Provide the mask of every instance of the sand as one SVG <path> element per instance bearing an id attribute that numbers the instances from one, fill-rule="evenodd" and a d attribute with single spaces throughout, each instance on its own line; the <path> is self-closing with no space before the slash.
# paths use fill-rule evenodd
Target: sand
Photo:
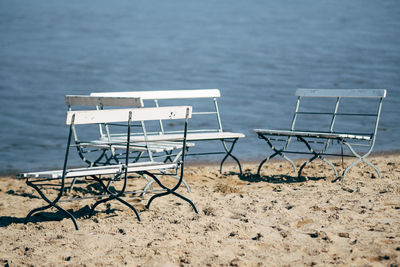
<path id="1" fill-rule="evenodd" d="M 127 201 L 139 209 L 142 221 L 138 222 L 132 211 L 115 201 L 100 205 L 92 218 L 88 218 L 88 213 L 93 200 L 63 203 L 61 206 L 72 211 L 78 219 L 80 230 L 76 231 L 71 221 L 59 213 L 53 214 L 54 210 L 47 210 L 42 216 L 34 216 L 26 226 L 22 222 L 29 211 L 44 204 L 37 194 L 21 180 L 10 177 L 0 177 L 0 264 L 7 266 L 29 265 L 34 266 L 56 266 L 60 265 L 83 266 L 121 265 L 138 266 L 291 266 L 306 265 L 395 266 L 400 264 L 400 155 L 380 155 L 372 158 L 382 172 L 383 178 L 378 180 L 372 169 L 363 165 L 351 171 L 345 182 L 333 182 L 333 171 L 321 162 L 316 162 L 305 169 L 305 177 L 298 179 L 290 170 L 289 165 L 281 161 L 273 161 L 260 179 L 255 175 L 257 163 L 244 163 L 245 175 L 239 176 L 234 165 L 228 166 L 223 174 L 219 174 L 217 166 L 204 165 L 187 167 L 185 176 L 192 190 L 189 194 L 183 186 L 178 191 L 193 200 L 200 212 L 196 215 L 188 204 L 172 196 L 156 199 L 148 211 L 144 207 L 151 194 L 140 197 L 125 197 Z M 146 182 L 138 179 L 130 181 L 130 185 L 138 188 Z M 335 163 L 341 170 L 341 162 L 338 158 Z M 85 188 L 86 184 L 79 184 L 78 188 Z"/>

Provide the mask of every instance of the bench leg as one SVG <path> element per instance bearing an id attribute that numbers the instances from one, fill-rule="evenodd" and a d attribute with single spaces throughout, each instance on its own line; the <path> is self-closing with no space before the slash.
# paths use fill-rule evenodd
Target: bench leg
<path id="1" fill-rule="evenodd" d="M 63 213 L 73 221 L 74 226 L 76 230 L 79 230 L 75 217 L 69 212 L 56 204 L 61 197 L 64 189 L 62 186 L 58 195 L 54 201 L 50 201 L 36 185 L 28 180 L 27 179 L 27 184 L 36 190 L 42 198 L 44 200 L 48 203 L 48 205 L 38 208 L 31 210 L 26 217 L 23 224 L 27 224 L 31 216 L 38 212 L 54 207 L 60 211 L 62 213 Z"/>
<path id="2" fill-rule="evenodd" d="M 146 174 L 142 174 L 142 175 L 148 182 L 144 188 L 142 193 L 141 196 L 143 196 L 147 193 L 152 191 L 153 190 L 152 186 L 155 181 L 154 179 L 149 179 Z M 191 191 L 190 187 L 187 182 L 183 179 L 182 178 L 182 183 L 184 184 L 186 188 L 188 193 L 192 192 Z M 167 176 L 168 175 L 178 180 L 181 178 L 178 176 L 169 174 L 166 170 L 165 172 Z M 158 175 L 157 178 L 158 178 L 163 175 Z"/>
<path id="3" fill-rule="evenodd" d="M 355 157 L 359 158 L 351 164 L 343 171 L 342 178 L 342 182 L 343 182 L 348 171 L 357 164 L 361 162 L 363 162 L 372 167 L 376 172 L 379 178 L 382 178 L 381 174 L 378 168 L 373 164 L 367 160 L 366 159 L 367 156 L 371 153 L 372 149 L 372 146 L 370 149 L 366 154 L 362 156 L 353 149 L 351 145 L 346 142 L 343 142 L 343 145 L 344 144 L 348 147 Z"/>
<path id="4" fill-rule="evenodd" d="M 159 197 L 164 196 L 171 194 L 175 195 L 175 196 L 184 200 L 190 204 L 195 212 L 196 213 L 198 213 L 197 209 L 193 202 L 189 199 L 185 197 L 180 194 L 175 192 L 178 189 L 182 179 L 182 177 L 181 176 L 180 180 L 176 186 L 172 188 L 169 188 L 163 185 L 155 175 L 147 171 L 145 171 L 143 172 L 153 178 L 154 181 L 162 188 L 166 190 L 166 192 L 164 192 L 157 194 L 153 195 L 149 200 L 146 206 L 147 209 L 149 209 L 151 204 L 153 200 Z"/>
<path id="5" fill-rule="evenodd" d="M 274 157 L 278 155 L 280 156 L 291 164 L 293 168 L 294 172 L 297 172 L 297 169 L 295 164 L 290 158 L 283 154 L 282 150 L 279 150 L 275 148 L 275 147 L 268 138 L 263 135 L 259 134 L 259 138 L 260 138 L 266 141 L 267 143 L 274 152 L 274 153 L 267 157 L 260 163 L 257 171 L 257 175 L 260 176 L 261 169 L 264 164 Z"/>
<path id="6" fill-rule="evenodd" d="M 222 168 L 225 161 L 228 157 L 231 157 L 238 165 L 240 171 L 240 175 L 242 175 L 242 168 L 240 163 L 238 159 L 233 155 L 232 156 L 232 151 L 238 139 L 234 139 L 233 141 L 230 141 L 232 144 L 229 150 L 225 142 L 229 142 L 224 139 L 222 140 L 221 140 L 226 153 L 226 154 L 222 160 L 220 164 L 220 173 L 222 173 Z"/>
<path id="7" fill-rule="evenodd" d="M 332 162 L 331 162 L 323 156 L 321 154 L 325 153 L 323 152 L 325 151 L 319 152 L 319 153 L 315 151 L 305 139 L 301 136 L 297 136 L 298 140 L 299 140 L 304 143 L 309 150 L 313 155 L 311 158 L 304 163 L 302 165 L 298 173 L 298 177 L 300 177 L 303 169 L 307 165 L 317 158 L 321 159 L 322 160 L 332 167 L 333 171 L 334 169 L 335 177 L 338 177 L 338 173 L 336 168 Z"/>
<path id="8" fill-rule="evenodd" d="M 79 148 L 81 147 L 77 146 L 78 153 L 80 157 L 84 162 L 88 164 L 89 167 L 97 166 L 98 163 L 104 158 L 106 158 L 107 162 L 103 165 L 107 165 L 110 160 L 107 157 L 106 153 L 106 149 L 103 149 L 103 150 L 100 156 L 94 161 L 90 161 L 83 156 L 84 152 Z M 69 192 L 71 192 L 72 191 L 75 184 L 77 178 L 73 178 L 73 180 L 71 183 L 71 187 L 70 185 Z M 78 143 L 77 144 L 78 146 Z"/>
<path id="9" fill-rule="evenodd" d="M 94 175 L 90 176 L 95 179 L 101 186 L 106 193 L 110 195 L 110 196 L 104 199 L 102 199 L 96 202 L 92 207 L 90 212 L 89 217 L 91 217 L 94 213 L 95 208 L 100 204 L 105 203 L 109 201 L 114 199 L 117 200 L 131 209 L 135 214 L 139 222 L 140 221 L 141 221 L 139 214 L 135 208 L 130 204 L 124 200 L 120 198 L 124 193 L 124 190 L 121 191 L 117 194 L 115 194 L 109 191 L 108 187 L 105 185 L 101 179 Z M 125 176 L 125 184 L 127 178 Z"/>

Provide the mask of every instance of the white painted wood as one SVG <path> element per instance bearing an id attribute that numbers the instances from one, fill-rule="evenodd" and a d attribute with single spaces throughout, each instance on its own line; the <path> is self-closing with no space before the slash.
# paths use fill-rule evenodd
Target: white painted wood
<path id="1" fill-rule="evenodd" d="M 146 91 L 138 91 L 116 92 L 94 92 L 89 95 L 93 96 L 114 97 L 138 97 L 144 100 L 176 99 L 199 98 L 212 98 L 216 97 L 217 98 L 221 96 L 219 89 L 197 89 L 193 90 L 168 90 Z"/>
<path id="2" fill-rule="evenodd" d="M 158 153 L 172 150 L 181 149 L 183 145 L 182 142 L 165 142 L 167 141 L 162 142 L 160 141 L 148 142 L 146 148 L 146 144 L 143 139 L 143 142 L 136 142 L 130 143 L 130 151 L 141 151 L 145 152 L 149 149 L 153 153 Z M 108 149 L 112 147 L 112 148 L 122 150 L 126 150 L 126 144 L 123 143 L 126 142 L 126 137 L 123 141 L 121 137 L 118 142 L 115 138 L 111 139 L 112 142 L 107 141 L 107 138 L 103 138 L 102 140 L 95 140 L 90 142 L 78 144 L 83 147 L 91 147 Z M 196 144 L 188 142 L 186 144 L 187 147 L 192 147 Z"/>
<path id="3" fill-rule="evenodd" d="M 192 141 L 215 140 L 228 139 L 245 138 L 245 135 L 241 133 L 225 132 L 209 132 L 205 133 L 187 133 L 187 141 Z M 183 140 L 183 134 L 171 134 L 165 133 L 167 134 L 153 135 L 147 135 L 147 140 L 151 142 L 154 141 L 179 141 Z M 145 140 L 143 136 L 131 136 L 131 142 L 144 142 Z M 112 140 L 117 142 L 118 140 L 122 141 L 126 140 L 126 136 L 124 137 L 113 137 Z"/>
<path id="4" fill-rule="evenodd" d="M 108 123 L 117 122 L 124 122 L 128 121 L 129 117 L 129 112 L 133 113 L 132 114 L 132 121 L 164 120 L 175 119 L 185 119 L 187 111 L 188 113 L 188 118 L 191 118 L 192 110 L 192 106 L 172 106 L 168 107 L 151 108 L 121 109 L 97 110 L 71 111 L 67 111 L 66 125 L 71 125 L 72 117 L 75 116 L 74 123 L 75 125 L 84 124 Z"/>
<path id="5" fill-rule="evenodd" d="M 351 139 L 364 140 L 368 141 L 371 140 L 371 135 L 361 135 L 346 133 L 340 133 L 318 132 L 296 131 L 283 130 L 279 130 L 259 129 L 254 129 L 255 133 L 266 134 L 280 136 L 300 136 L 304 137 L 323 138 L 333 139 L 338 138 Z"/>
<path id="6" fill-rule="evenodd" d="M 76 105 L 89 106 L 107 106 L 130 107 L 142 107 L 142 100 L 138 97 L 126 97 L 106 96 L 108 97 L 102 96 L 96 96 L 76 95 L 65 95 L 65 101 L 68 106 Z"/>
<path id="7" fill-rule="evenodd" d="M 122 171 L 122 165 L 108 165 L 106 166 L 94 167 L 86 168 L 82 168 L 68 169 L 65 177 L 70 178 L 81 177 L 93 175 L 111 175 L 116 174 Z M 176 169 L 179 165 L 176 163 L 171 163 L 149 162 L 142 162 L 138 163 L 132 163 L 128 165 L 128 173 L 142 171 L 157 170 Z M 18 175 L 19 178 L 47 178 L 58 179 L 62 178 L 63 170 L 55 170 L 51 171 L 23 173 Z"/>
<path id="8" fill-rule="evenodd" d="M 302 97 L 336 97 L 365 98 L 385 98 L 387 90 L 383 89 L 297 89 L 296 95 Z"/>

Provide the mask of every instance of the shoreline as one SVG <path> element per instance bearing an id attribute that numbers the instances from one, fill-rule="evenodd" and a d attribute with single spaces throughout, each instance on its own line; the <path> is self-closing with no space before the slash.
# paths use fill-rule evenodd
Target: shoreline
<path id="1" fill-rule="evenodd" d="M 220 159 L 213 161 L 202 159 L 201 160 L 202 156 L 199 160 L 192 160 L 189 158 L 185 161 L 185 166 L 190 167 L 201 167 L 212 166 L 217 167 L 220 163 Z M 396 156 L 396 155 L 400 157 L 400 150 L 394 150 L 382 151 L 372 152 L 367 158 L 375 157 L 388 156 Z M 15 170 L 8 171 L 0 172 L 0 179 L 15 176 L 19 173 L 24 172 L 28 172 L 31 170 L 25 170 L 21 171 Z M 261 157 L 257 159 L 253 159 L 241 160 L 240 161 L 242 165 L 251 164 L 259 164 L 263 158 Z M 296 162 L 303 161 L 309 158 L 305 157 L 296 156 L 291 159 Z M 230 159 L 224 163 L 224 167 L 237 164 Z M 287 162 L 281 158 L 277 157 L 270 160 L 273 162 L 280 161 Z M 335 157 L 329 156 L 326 158 L 335 160 L 336 159 L 342 159 L 339 156 Z M 34 171 L 43 171 L 51 169 L 51 168 L 40 168 L 40 169 Z M 56 168 L 52 168 L 53 169 L 58 169 Z"/>
<path id="2" fill-rule="evenodd" d="M 185 170 L 185 178 L 192 190 L 189 194 L 184 187 L 179 188 L 179 192 L 193 201 L 200 213 L 196 215 L 188 204 L 172 196 L 156 199 L 148 210 L 144 207 L 152 194 L 147 194 L 143 197 L 129 196 L 124 199 L 137 208 L 143 221 L 138 222 L 133 212 L 116 201 L 100 205 L 92 218 L 87 217 L 94 200 L 84 200 L 72 202 L 63 202 L 61 206 L 76 215 L 80 230 L 76 232 L 70 219 L 52 210 L 44 211 L 42 215 L 34 216 L 27 225 L 23 224 L 24 218 L 31 209 L 45 205 L 34 190 L 26 185 L 24 179 L 6 178 L 0 179 L 0 264 L 13 266 L 31 264 L 35 266 L 62 265 L 86 266 L 119 265 L 144 266 L 245 266 L 332 265 L 400 265 L 400 156 L 396 154 L 371 156 L 370 160 L 380 168 L 383 178 L 378 180 L 372 169 L 360 165 L 354 168 L 344 182 L 333 182 L 333 171 L 323 163 L 316 162 L 305 169 L 305 177 L 292 176 L 290 166 L 278 160 L 271 162 L 271 169 L 264 168 L 261 179 L 253 173 L 258 164 L 243 163 L 244 175 L 238 175 L 235 165 L 228 165 L 221 175 L 218 166 L 188 166 Z M 130 188 L 141 188 L 146 182 L 144 178 L 129 181 Z M 87 189 L 86 182 L 76 184 L 77 188 Z M 338 159 L 333 162 L 340 168 L 342 162 Z M 175 180 L 171 179 L 166 183 L 174 186 Z M 82 195 L 86 191 L 77 190 L 75 194 Z M 56 195 L 48 191 L 51 198 Z"/>

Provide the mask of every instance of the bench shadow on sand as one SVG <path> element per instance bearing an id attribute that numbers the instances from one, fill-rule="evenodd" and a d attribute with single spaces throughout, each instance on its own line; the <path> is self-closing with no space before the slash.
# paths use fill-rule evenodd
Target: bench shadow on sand
<path id="1" fill-rule="evenodd" d="M 28 223 L 34 223 L 50 221 L 60 221 L 64 219 L 71 219 L 66 214 L 57 210 L 57 212 L 39 212 L 35 214 L 29 219 Z M 0 217 L 0 227 L 6 227 L 12 224 L 24 224 L 25 217 L 1 216 Z M 68 213 L 69 212 L 77 219 L 86 218 L 88 220 L 91 208 L 87 205 L 75 211 L 71 209 L 67 209 Z M 114 214 L 117 211 L 123 211 L 119 209 L 111 209 L 111 205 L 106 205 L 107 209 L 103 211 L 95 211 L 95 213 L 102 213 L 109 214 L 109 217 L 118 216 Z"/>
<path id="2" fill-rule="evenodd" d="M 240 180 L 252 183 L 256 183 L 263 182 L 275 184 L 283 184 L 300 183 L 310 181 L 326 180 L 328 177 L 325 176 L 321 177 L 299 176 L 296 175 L 294 176 L 284 174 L 270 175 L 260 175 L 252 173 L 249 171 L 245 171 L 243 174 L 232 172 L 229 173 L 229 175 L 236 175 L 238 176 Z"/>

